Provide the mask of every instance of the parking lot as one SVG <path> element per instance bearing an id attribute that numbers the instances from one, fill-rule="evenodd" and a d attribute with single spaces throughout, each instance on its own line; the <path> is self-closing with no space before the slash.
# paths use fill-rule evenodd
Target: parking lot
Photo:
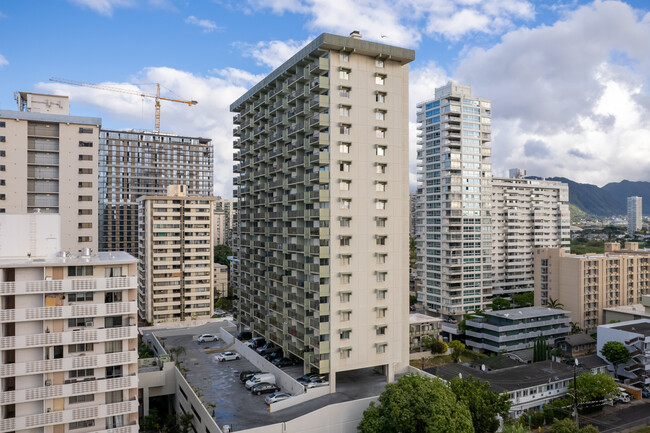
<path id="1" fill-rule="evenodd" d="M 244 359 L 222 362 L 213 360 L 219 351 L 233 350 L 232 346 L 225 345 L 222 341 L 199 344 L 195 340 L 199 333 L 192 334 L 164 337 L 165 345 L 168 350 L 174 347 L 183 346 L 186 352 L 179 357 L 187 371 L 186 376 L 189 383 L 199 394 L 209 412 L 213 413 L 218 426 L 231 425 L 235 431 L 286 421 L 305 414 L 329 404 L 377 395 L 382 391 L 385 385 L 384 377 L 369 369 L 340 374 L 337 385 L 337 392 L 275 413 L 270 413 L 264 401 L 265 395 L 257 396 L 250 393 L 239 380 L 239 372 L 246 370 L 257 370 L 248 360 Z M 282 369 L 294 378 L 303 375 L 302 364 Z"/>

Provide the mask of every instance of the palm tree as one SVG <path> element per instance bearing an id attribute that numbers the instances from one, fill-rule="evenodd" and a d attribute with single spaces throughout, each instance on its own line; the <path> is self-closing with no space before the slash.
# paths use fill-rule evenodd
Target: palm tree
<path id="1" fill-rule="evenodd" d="M 546 306 L 550 308 L 559 309 L 565 308 L 564 307 L 564 305 L 558 301 L 560 300 L 558 299 L 553 299 L 550 296 L 546 302 Z"/>
<path id="2" fill-rule="evenodd" d="M 571 335 L 578 334 L 582 333 L 582 330 L 578 323 L 574 322 L 570 322 L 571 330 Z"/>
<path id="3" fill-rule="evenodd" d="M 171 356 L 172 360 L 178 360 L 181 355 L 185 354 L 186 350 L 185 347 L 181 346 L 177 346 L 177 347 L 170 348 L 168 351 Z"/>

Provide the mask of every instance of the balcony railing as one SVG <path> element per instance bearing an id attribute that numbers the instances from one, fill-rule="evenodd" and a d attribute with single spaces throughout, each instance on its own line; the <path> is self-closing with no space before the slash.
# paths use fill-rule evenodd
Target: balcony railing
<path id="1" fill-rule="evenodd" d="M 104 291 L 118 289 L 133 289 L 137 288 L 137 277 L 133 276 L 131 277 L 97 278 L 87 279 L 76 279 L 52 280 L 5 282 L 0 284 L 0 295 L 8 295 L 27 294 L 76 292 L 99 291 Z"/>
<path id="2" fill-rule="evenodd" d="M 51 307 L 28 308 L 5 310 L 0 311 L 0 322 L 4 323 L 51 319 L 62 319 L 78 317 L 91 317 L 121 314 L 133 314 L 137 313 L 137 305 L 135 301 L 129 302 L 121 302 L 105 304 L 74 305 Z"/>
<path id="3" fill-rule="evenodd" d="M 136 326 L 127 326 L 103 329 L 85 329 L 74 331 L 47 333 L 7 337 L 0 338 L 0 349 L 4 350 L 9 349 L 19 349 L 33 347 L 98 342 L 136 338 L 138 334 Z"/>

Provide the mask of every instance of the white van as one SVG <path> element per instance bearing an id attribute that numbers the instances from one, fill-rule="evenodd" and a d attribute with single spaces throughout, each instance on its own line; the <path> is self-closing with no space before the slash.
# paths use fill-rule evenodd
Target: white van
<path id="1" fill-rule="evenodd" d="M 259 383 L 265 382 L 275 384 L 276 380 L 274 375 L 270 373 L 259 373 L 247 380 L 245 384 L 246 389 L 250 389 L 253 386 Z"/>
<path id="2" fill-rule="evenodd" d="M 618 401 L 624 403 L 628 403 L 631 401 L 631 397 L 630 395 L 624 388 L 620 387 L 619 386 L 619 390 L 621 394 L 622 395 L 618 396 Z"/>

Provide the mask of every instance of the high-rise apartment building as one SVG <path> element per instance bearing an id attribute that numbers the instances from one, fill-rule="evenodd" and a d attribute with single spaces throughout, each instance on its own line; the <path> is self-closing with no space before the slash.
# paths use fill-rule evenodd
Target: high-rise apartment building
<path id="1" fill-rule="evenodd" d="M 633 196 L 627 198 L 627 210 L 628 228 L 627 230 L 630 235 L 632 235 L 636 232 L 641 230 L 643 225 L 642 214 L 642 197 Z"/>
<path id="2" fill-rule="evenodd" d="M 138 254 L 138 206 L 135 200 L 143 195 L 167 195 L 166 187 L 173 184 L 182 184 L 187 186 L 189 196 L 212 196 L 213 178 L 213 151 L 211 140 L 204 138 L 180 136 L 168 133 L 159 133 L 139 131 L 124 131 L 102 130 L 99 139 L 99 247 L 100 251 L 124 251 L 135 256 Z"/>
<path id="3" fill-rule="evenodd" d="M 60 216 L 53 214 L 0 215 L 0 357 L 0 381 L 2 389 L 0 404 L 0 432 L 48 432 L 61 433 L 70 431 L 138 433 L 138 361 L 136 315 L 137 311 L 136 299 L 137 283 L 135 258 L 125 253 L 93 253 L 87 248 L 79 254 L 61 253 L 59 233 Z"/>
<path id="4" fill-rule="evenodd" d="M 207 318 L 211 317 L 214 300 L 213 234 L 214 214 L 214 197 L 188 196 L 185 185 L 169 185 L 167 194 L 163 196 L 141 196 L 137 201 L 139 205 L 139 293 L 138 300 L 140 317 L 150 323 Z"/>
<path id="5" fill-rule="evenodd" d="M 525 179 L 525 171 L 519 169 L 510 170 L 510 178 L 492 178 L 492 208 L 493 282 L 492 295 L 497 296 L 509 296 L 513 294 L 534 291 L 534 281 L 534 248 L 544 247 L 549 248 L 569 247 L 570 239 L 570 230 L 569 195 L 568 184 L 540 179 Z"/>
<path id="6" fill-rule="evenodd" d="M 334 386 L 337 372 L 368 367 L 381 367 L 389 379 L 408 364 L 408 170 L 408 63 L 414 59 L 414 51 L 362 40 L 356 31 L 349 38 L 323 33 L 233 103 L 236 141 L 235 196 L 238 200 L 236 255 L 241 262 L 235 267 L 235 289 L 239 299 L 237 322 L 283 347 L 285 353 L 304 359 L 304 369 L 330 373 L 330 383 Z"/>
<path id="7" fill-rule="evenodd" d="M 236 205 L 236 201 L 219 198 L 214 201 L 215 218 L 214 231 L 215 244 L 218 245 L 224 244 L 232 247 L 233 236 L 233 232 L 235 225 Z"/>
<path id="8" fill-rule="evenodd" d="M 604 317 L 603 309 L 641 303 L 643 295 L 650 294 L 650 250 L 638 250 L 638 243 L 628 242 L 623 250 L 618 243 L 605 243 L 605 254 L 573 255 L 561 248 L 535 248 L 534 258 L 535 276 L 535 305 L 544 305 L 551 299 L 559 301 L 570 314 L 571 320 L 576 323 L 587 333 L 595 332 L 597 326 L 603 323 Z"/>
<path id="9" fill-rule="evenodd" d="M 71 116 L 69 112 L 69 100 L 67 96 L 63 96 L 23 92 L 17 92 L 18 111 L 0 110 L 0 213 L 21 214 L 38 212 L 60 214 L 63 223 L 61 233 L 61 246 L 63 250 L 75 253 L 84 248 L 97 250 L 98 242 L 97 213 L 98 163 L 98 143 L 101 118 Z"/>
<path id="10" fill-rule="evenodd" d="M 447 317 L 458 317 L 465 312 L 485 308 L 491 293 L 493 275 L 490 207 L 491 198 L 491 105 L 490 101 L 472 96 L 471 87 L 451 82 L 436 89 L 434 98 L 417 104 L 418 138 L 418 177 L 420 196 L 418 219 L 421 223 L 421 230 L 417 232 L 418 271 L 423 282 L 423 304 L 430 314 Z"/>

